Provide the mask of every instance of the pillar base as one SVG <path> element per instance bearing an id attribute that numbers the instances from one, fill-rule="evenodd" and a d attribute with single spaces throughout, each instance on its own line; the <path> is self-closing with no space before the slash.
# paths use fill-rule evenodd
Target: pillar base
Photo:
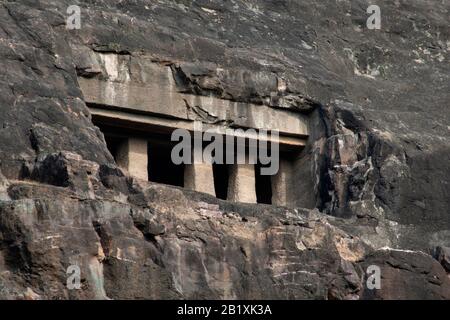
<path id="1" fill-rule="evenodd" d="M 272 177 L 272 204 L 279 206 L 291 206 L 292 199 L 290 189 L 292 185 L 293 169 L 292 163 L 286 160 L 280 159 L 279 170 L 277 174 Z"/>
<path id="2" fill-rule="evenodd" d="M 127 170 L 130 175 L 136 178 L 148 181 L 148 160 L 147 141 L 143 139 L 135 138 L 129 138 L 119 145 L 117 153 L 116 160 L 117 164 L 123 169 Z"/>
<path id="3" fill-rule="evenodd" d="M 214 180 L 213 171 L 212 165 L 208 163 L 202 163 L 198 164 L 191 164 L 185 166 L 184 179 L 184 188 L 195 191 L 209 194 L 215 196 Z"/>
<path id="4" fill-rule="evenodd" d="M 229 178 L 228 195 L 227 200 L 236 202 L 251 203 L 255 203 L 257 202 L 255 186 L 255 166 L 252 164 L 237 164 L 230 167 Z"/>

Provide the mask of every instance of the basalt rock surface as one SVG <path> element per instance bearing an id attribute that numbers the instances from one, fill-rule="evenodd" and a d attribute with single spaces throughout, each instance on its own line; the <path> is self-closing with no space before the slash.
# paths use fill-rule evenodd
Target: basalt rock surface
<path id="1" fill-rule="evenodd" d="M 416 0 L 378 1 L 382 11 L 381 31 L 366 29 L 368 1 L 257 0 L 67 1 L 36 0 L 0 1 L 0 298 L 11 299 L 174 299 L 197 298 L 286 299 L 449 299 L 450 181 L 450 30 L 448 23 L 450 5 L 447 1 Z M 170 67 L 180 92 L 292 110 L 309 116 L 310 136 L 295 176 L 300 195 L 298 208 L 236 204 L 186 190 L 134 180 L 116 166 L 99 129 L 93 123 L 78 83 L 79 77 L 103 77 L 102 66 L 94 60 L 97 53 L 144 58 Z M 81 30 L 66 30 L 67 6 L 74 4 L 81 6 Z M 81 271 L 81 290 L 68 290 L 66 268 L 77 264 Z M 375 264 L 381 271 L 381 289 L 368 290 L 366 269 Z"/>

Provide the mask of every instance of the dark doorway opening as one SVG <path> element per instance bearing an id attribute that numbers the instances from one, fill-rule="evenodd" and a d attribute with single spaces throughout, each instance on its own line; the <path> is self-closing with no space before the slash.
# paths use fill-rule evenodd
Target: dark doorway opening
<path id="1" fill-rule="evenodd" d="M 228 165 L 224 164 L 213 164 L 213 169 L 214 185 L 216 196 L 216 197 L 220 199 L 227 200 L 228 189 L 229 179 L 229 169 Z"/>
<path id="2" fill-rule="evenodd" d="M 119 148 L 125 141 L 125 139 L 123 138 L 106 135 L 105 134 L 105 139 L 107 146 L 108 149 L 116 162 L 117 162 L 118 158 L 118 154 Z"/>
<path id="3" fill-rule="evenodd" d="M 165 184 L 182 187 L 184 187 L 184 164 L 177 165 L 172 162 L 171 155 L 171 151 L 172 149 L 170 144 L 165 145 L 163 144 L 148 142 L 148 173 L 149 181 Z"/>
<path id="4" fill-rule="evenodd" d="M 269 175 L 262 175 L 261 172 L 261 168 L 263 167 L 260 163 L 256 163 L 258 164 L 255 164 L 255 187 L 256 193 L 257 203 L 266 204 L 272 204 L 272 189 L 271 176 Z"/>

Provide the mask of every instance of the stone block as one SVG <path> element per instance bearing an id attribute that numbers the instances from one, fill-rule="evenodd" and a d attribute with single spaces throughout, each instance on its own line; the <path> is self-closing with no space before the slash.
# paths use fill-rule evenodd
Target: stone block
<path id="1" fill-rule="evenodd" d="M 207 193 L 215 196 L 214 180 L 213 173 L 212 165 L 208 163 L 202 163 L 198 164 L 194 164 L 186 165 L 184 175 L 184 187 L 190 190 Z"/>
<path id="2" fill-rule="evenodd" d="M 280 206 L 292 206 L 292 193 L 290 190 L 294 184 L 292 180 L 293 172 L 293 167 L 292 163 L 288 160 L 280 158 L 279 162 L 280 161 L 278 173 L 272 177 L 271 181 L 272 183 L 272 204 Z"/>
<path id="3" fill-rule="evenodd" d="M 136 178 L 144 180 L 148 180 L 148 162 L 147 145 L 147 141 L 143 139 L 137 138 L 128 138 L 119 145 L 117 149 L 116 161 L 119 166 L 123 169 L 127 170 L 130 175 Z"/>
<path id="4" fill-rule="evenodd" d="M 228 196 L 228 200 L 231 201 L 249 203 L 256 203 L 257 201 L 256 197 L 255 182 L 255 166 L 251 164 L 237 164 L 230 167 L 229 177 Z"/>

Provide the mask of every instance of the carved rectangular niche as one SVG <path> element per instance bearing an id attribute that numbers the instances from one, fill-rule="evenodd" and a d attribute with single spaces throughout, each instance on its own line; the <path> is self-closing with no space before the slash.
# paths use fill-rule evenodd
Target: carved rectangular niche
<path id="1" fill-rule="evenodd" d="M 212 195 L 224 200 L 248 203 L 260 203 L 287 206 L 294 204 L 292 192 L 296 184 L 292 180 L 294 155 L 299 152 L 300 148 L 293 143 L 281 144 L 280 163 L 279 171 L 273 176 L 262 176 L 260 170 L 263 166 L 259 163 L 253 164 L 212 164 L 204 163 L 198 164 L 174 165 L 171 160 L 171 151 L 174 143 L 170 141 L 170 135 L 173 129 L 171 126 L 151 125 L 139 123 L 117 121 L 117 119 L 94 115 L 93 118 L 94 122 L 104 132 L 109 150 L 113 155 L 118 165 L 131 175 L 139 179 L 176 186 Z"/>

